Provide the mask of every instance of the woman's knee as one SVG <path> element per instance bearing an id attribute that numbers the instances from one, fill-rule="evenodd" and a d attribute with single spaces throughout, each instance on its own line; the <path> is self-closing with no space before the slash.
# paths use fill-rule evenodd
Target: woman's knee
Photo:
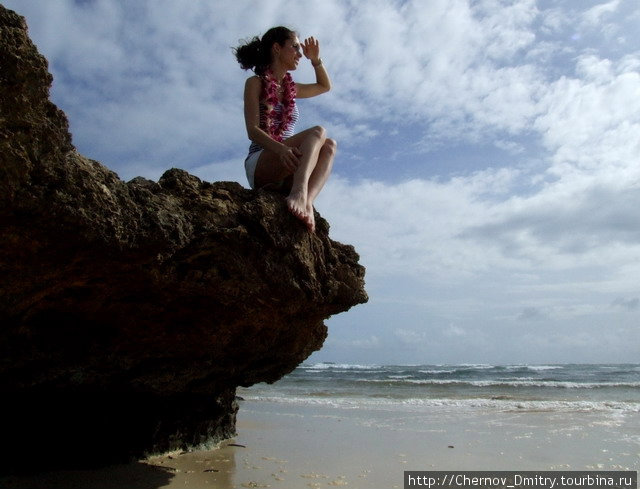
<path id="1" fill-rule="evenodd" d="M 310 135 L 310 136 L 324 141 L 326 138 L 326 131 L 323 127 L 318 125 L 313 127 L 309 129 Z"/>
<path id="2" fill-rule="evenodd" d="M 323 151 L 330 152 L 334 156 L 337 150 L 337 143 L 334 139 L 330 138 L 326 138 L 322 148 Z"/>

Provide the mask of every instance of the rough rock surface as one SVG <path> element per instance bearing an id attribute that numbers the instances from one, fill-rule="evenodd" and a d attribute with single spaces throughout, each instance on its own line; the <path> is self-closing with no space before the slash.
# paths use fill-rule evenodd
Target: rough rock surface
<path id="1" fill-rule="evenodd" d="M 78 154 L 71 142 L 66 115 L 48 100 L 52 80 L 46 62 L 29 39 L 24 19 L 0 5 L 0 391 L 4 413 L 0 423 L 3 445 L 0 463 L 4 469 L 19 467 L 26 448 L 45 450 L 45 462 L 58 466 L 80 465 L 99 459 L 106 461 L 123 460 L 153 452 L 186 448 L 235 434 L 235 387 L 276 381 L 321 347 L 326 336 L 325 318 L 367 301 L 364 285 L 364 271 L 353 248 L 328 239 L 328 223 L 318 215 L 315 236 L 287 212 L 282 195 L 251 191 L 231 182 L 207 183 L 179 169 L 168 170 L 157 183 L 140 177 L 126 183 L 103 165 Z"/>

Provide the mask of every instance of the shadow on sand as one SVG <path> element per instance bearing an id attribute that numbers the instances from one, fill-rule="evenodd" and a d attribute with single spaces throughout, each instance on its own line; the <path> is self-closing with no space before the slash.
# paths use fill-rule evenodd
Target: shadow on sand
<path id="1" fill-rule="evenodd" d="M 140 462 L 113 466 L 91 470 L 60 471 L 41 473 L 30 475 L 17 475 L 0 477 L 0 487 L 4 489 L 119 489 L 125 488 L 146 489 L 157 489 L 168 485 L 174 475 L 174 471 L 169 467 L 159 467 Z"/>

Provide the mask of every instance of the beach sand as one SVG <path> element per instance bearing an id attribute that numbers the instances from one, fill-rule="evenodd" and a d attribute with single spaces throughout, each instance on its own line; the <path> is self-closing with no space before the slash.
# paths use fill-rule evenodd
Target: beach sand
<path id="1" fill-rule="evenodd" d="M 411 412 L 340 408 L 251 401 L 243 401 L 238 415 L 238 436 L 222 443 L 217 449 L 161 455 L 132 464 L 89 471 L 64 471 L 33 476 L 0 478 L 0 488 L 95 489 L 215 488 L 219 489 L 267 487 L 283 489 L 347 487 L 364 489 L 402 488 L 404 470 L 640 470 L 640 414 L 616 416 L 610 413 L 588 412 L 555 412 L 463 410 L 447 407 Z M 31 456 L 35 467 L 42 455 L 34 452 Z"/>

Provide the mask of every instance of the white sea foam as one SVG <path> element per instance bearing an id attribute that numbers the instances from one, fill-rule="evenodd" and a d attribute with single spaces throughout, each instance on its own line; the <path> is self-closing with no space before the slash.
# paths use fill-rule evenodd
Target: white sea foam
<path id="1" fill-rule="evenodd" d="M 565 368 L 564 366 L 556 365 L 510 365 L 500 366 L 484 364 L 462 364 L 454 366 L 435 366 L 435 368 L 422 369 L 418 372 L 426 374 L 452 374 L 469 371 L 478 370 L 478 371 L 495 370 L 499 371 L 502 370 L 512 371 L 521 370 L 529 370 L 535 372 L 541 372 L 551 370 L 559 370 Z"/>
<path id="2" fill-rule="evenodd" d="M 561 365 L 538 365 L 520 364 L 515 365 L 506 365 L 500 368 L 508 370 L 527 370 L 538 371 L 555 370 L 564 369 L 565 367 Z"/>
<path id="3" fill-rule="evenodd" d="M 378 365 L 347 364 L 338 364 L 326 362 L 321 362 L 311 365 L 305 365 L 298 367 L 307 371 L 311 371 L 318 370 L 322 371 L 327 370 L 334 370 L 338 371 L 345 370 L 380 370 L 382 367 Z"/>
<path id="4" fill-rule="evenodd" d="M 451 369 L 429 369 L 427 370 L 421 370 L 417 371 L 420 373 L 429 374 L 448 374 L 455 373 L 459 370 Z"/>
<path id="5" fill-rule="evenodd" d="M 390 377 L 386 379 L 356 379 L 360 382 L 377 383 L 386 383 L 401 382 L 420 385 L 452 385 L 480 387 L 493 387 L 497 386 L 514 387 L 544 387 L 574 389 L 578 388 L 585 389 L 608 388 L 622 387 L 635 388 L 640 387 L 640 382 L 581 382 L 559 381 L 550 381 L 523 379 L 515 380 L 468 380 L 446 379 L 413 379 L 409 378 L 405 379 L 393 378 Z"/>
<path id="6" fill-rule="evenodd" d="M 497 367 L 495 365 L 487 364 L 477 364 L 467 363 L 463 363 L 458 365 L 461 367 L 469 368 L 482 369 L 492 369 Z"/>
<path id="7" fill-rule="evenodd" d="M 445 408 L 458 410 L 471 410 L 484 409 L 494 411 L 516 411 L 520 412 L 529 411 L 558 412 L 607 412 L 620 414 L 633 413 L 640 413 L 640 402 L 592 401 L 538 400 L 527 401 L 521 400 L 474 398 L 470 399 L 421 399 L 417 398 L 401 399 L 365 398 L 334 397 L 330 398 L 291 396 L 270 396 L 243 394 L 244 399 L 250 401 L 312 406 L 322 406 L 336 408 L 351 409 L 392 410 L 415 412 L 431 408 Z"/>
<path id="8" fill-rule="evenodd" d="M 529 365 L 525 368 L 536 371 L 555 370 L 562 369 L 565 367 L 561 366 L 556 366 L 550 365 L 552 366 L 546 365 Z"/>

